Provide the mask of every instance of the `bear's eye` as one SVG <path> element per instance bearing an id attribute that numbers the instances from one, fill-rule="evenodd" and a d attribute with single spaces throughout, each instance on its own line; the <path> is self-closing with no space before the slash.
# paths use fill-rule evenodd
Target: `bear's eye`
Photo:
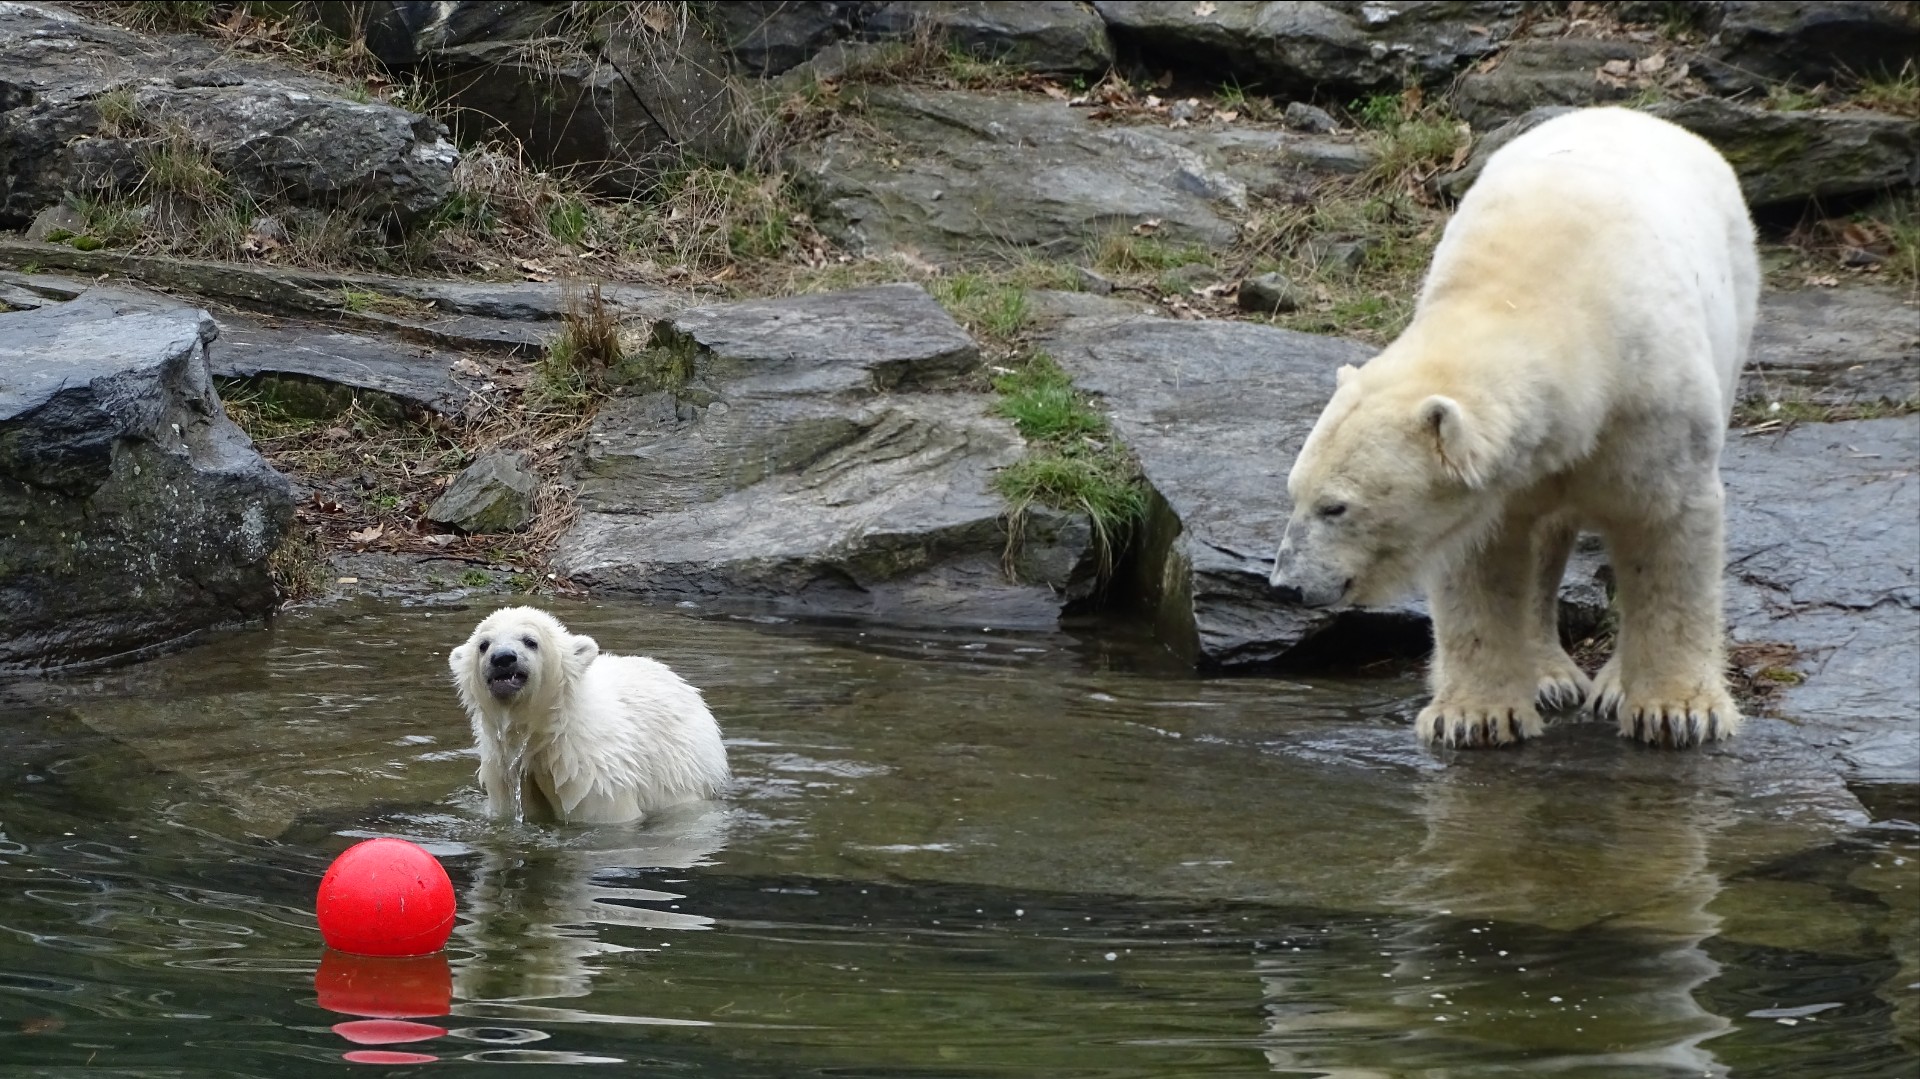
<path id="1" fill-rule="evenodd" d="M 1339 518 L 1346 514 L 1348 507 L 1344 502 L 1325 503 L 1317 508 L 1316 513 L 1322 519 L 1330 520 Z"/>
<path id="2" fill-rule="evenodd" d="M 483 639 L 478 642 L 478 651 L 482 654 L 486 653 L 490 646 L 490 641 Z"/>
<path id="3" fill-rule="evenodd" d="M 534 652 L 538 647 L 537 640 L 530 636 L 524 636 L 521 641 L 527 649 Z"/>

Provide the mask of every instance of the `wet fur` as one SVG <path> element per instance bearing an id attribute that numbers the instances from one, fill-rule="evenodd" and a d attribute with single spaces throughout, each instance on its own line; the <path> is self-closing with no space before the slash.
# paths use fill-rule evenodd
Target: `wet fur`
<path id="1" fill-rule="evenodd" d="M 671 805 L 717 797 L 731 779 L 719 728 L 697 690 L 654 659 L 601 653 L 592 637 L 571 634 L 549 613 L 525 606 L 494 611 L 448 656 L 454 682 L 471 722 L 481 759 L 479 777 L 492 815 L 597 823 L 633 821 Z M 525 681 L 494 677 L 504 673 L 520 676 Z"/>

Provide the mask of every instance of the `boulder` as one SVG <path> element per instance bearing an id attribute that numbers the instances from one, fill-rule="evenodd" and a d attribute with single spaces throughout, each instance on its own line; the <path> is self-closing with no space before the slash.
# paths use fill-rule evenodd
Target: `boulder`
<path id="1" fill-rule="evenodd" d="M 952 392 L 980 363 L 975 345 L 930 296 L 913 284 L 685 310 L 660 326 L 657 343 L 685 375 L 678 387 L 609 402 L 595 418 L 579 483 L 581 516 L 553 553 L 555 571 L 597 592 L 796 613 L 874 616 L 902 622 L 1051 627 L 1066 599 L 1085 594 L 1092 579 L 1092 539 L 1084 516 L 1030 511 L 1010 527 L 1008 506 L 989 488 L 993 473 L 1023 457 L 1023 441 L 980 394 Z"/>
<path id="2" fill-rule="evenodd" d="M 373 222 L 406 224 L 436 209 L 449 195 L 458 154 L 437 122 L 403 109 L 346 100 L 335 86 L 275 66 L 223 53 L 210 42 L 195 38 L 149 38 L 88 21 L 61 9 L 7 3 L 0 12 L 0 227 L 21 227 L 69 193 L 154 191 L 168 186 L 152 177 L 156 155 L 197 155 L 218 172 L 221 194 L 239 201 L 347 212 Z"/>
<path id="3" fill-rule="evenodd" d="M 1643 61 L 1652 54 L 1652 47 L 1619 38 L 1556 38 L 1519 40 L 1506 50 L 1492 69 L 1472 71 L 1461 78 L 1451 100 L 1457 112 L 1477 129 L 1488 129 L 1538 106 L 1584 106 L 1621 101 L 1635 93 L 1626 79 L 1602 80 L 1598 73 L 1608 63 Z"/>
<path id="4" fill-rule="evenodd" d="M 868 252 L 906 251 L 934 261 L 1004 255 L 1020 249 L 1073 258 L 1105 237 L 1139 227 L 1177 244 L 1231 244 L 1251 193 L 1286 200 L 1307 197 L 1326 177 L 1359 173 L 1371 162 L 1371 153 L 1351 137 L 1306 135 L 1252 124 L 1171 126 L 1098 122 L 1064 102 L 1017 95 L 887 88 L 868 93 L 861 123 L 790 152 L 789 163 L 806 190 L 816 223 L 844 244 Z"/>
<path id="5" fill-rule="evenodd" d="M 704 16 L 722 47 L 750 74 L 762 76 L 778 75 L 803 63 L 827 45 L 854 36 L 873 13 L 888 5 L 870 0 L 730 0 L 726 3 L 707 5 Z"/>
<path id="6" fill-rule="evenodd" d="M 1307 298 L 1306 294 L 1286 276 L 1277 272 L 1267 272 L 1245 278 L 1239 285 L 1236 296 L 1237 305 L 1243 310 L 1263 314 L 1285 313 L 1297 310 Z"/>
<path id="7" fill-rule="evenodd" d="M 522 531 L 535 521 L 540 478 L 527 469 L 523 454 L 505 451 L 492 451 L 482 455 L 458 475 L 448 489 L 427 509 L 427 519 L 471 533 L 494 533 Z"/>
<path id="8" fill-rule="evenodd" d="M 1095 76 L 1112 67 L 1114 56 L 1104 21 L 1084 5 L 1070 0 L 1033 0 L 1021 3 L 989 3 L 978 0 L 935 0 L 931 2 L 911 0 L 886 4 L 866 21 L 864 29 L 872 37 L 902 37 L 925 33 L 975 56 L 1037 74 Z"/>
<path id="9" fill-rule="evenodd" d="M 606 28 L 603 43 L 553 54 L 550 43 L 530 38 L 493 38 L 437 47 L 420 42 L 424 55 L 419 69 L 455 109 L 455 126 L 465 138 L 503 138 L 520 144 L 542 166 L 570 171 L 598 190 L 619 194 L 650 186 L 664 170 L 687 163 L 738 164 L 743 160 L 745 142 L 734 111 L 735 100 L 722 57 L 696 22 L 671 18 L 656 28 L 642 20 Z"/>
<path id="10" fill-rule="evenodd" d="M 1716 146 L 1738 173 L 1748 203 L 1757 209 L 1792 206 L 1812 200 L 1871 194 L 1920 184 L 1920 121 L 1859 110 L 1776 111 L 1711 97 L 1656 102 L 1645 110 L 1696 133 Z M 1563 106 L 1545 106 L 1529 111 L 1480 139 L 1463 169 L 1436 179 L 1436 187 L 1453 198 L 1463 195 L 1493 152 L 1522 132 L 1568 109 Z"/>
<path id="11" fill-rule="evenodd" d="M 1345 95 L 1375 91 L 1397 91 L 1409 83 L 1438 84 L 1451 80 L 1460 69 L 1495 50 L 1512 32 L 1525 5 L 1517 2 L 1249 2 L 1167 3 L 1150 0 L 1095 0 L 1093 7 L 1106 22 L 1118 45 L 1152 63 L 1206 72 L 1213 81 L 1233 80 L 1271 92 L 1298 96 Z"/>
<path id="12" fill-rule="evenodd" d="M 97 288 L 74 300 L 0 317 L 0 526 L 0 673 L 55 669 L 127 657 L 178 643 L 202 630 L 267 616 L 279 600 L 267 564 L 292 521 L 290 484 L 264 462 L 221 408 L 208 371 L 207 350 L 217 331 L 207 313 Z"/>
<path id="13" fill-rule="evenodd" d="M 1703 75 L 1721 92 L 1763 90 L 1771 83 L 1790 81 L 1805 86 L 1842 81 L 1864 75 L 1894 75 L 1920 53 L 1920 13 L 1912 3 L 1871 0 L 1734 0 L 1714 5 L 1718 18 Z"/>

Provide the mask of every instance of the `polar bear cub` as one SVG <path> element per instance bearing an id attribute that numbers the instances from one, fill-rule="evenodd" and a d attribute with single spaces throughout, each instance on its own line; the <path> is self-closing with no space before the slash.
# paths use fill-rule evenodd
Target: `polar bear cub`
<path id="1" fill-rule="evenodd" d="M 528 606 L 495 610 L 449 655 L 449 665 L 480 750 L 479 776 L 491 814 L 519 819 L 529 816 L 588 823 L 630 822 L 675 804 L 717 797 L 729 783 L 730 772 L 720 730 L 697 689 L 653 659 L 601 653 L 592 637 L 572 634 L 551 614 Z"/>
<path id="2" fill-rule="evenodd" d="M 1445 229 L 1407 330 L 1364 367 L 1340 369 L 1335 392 L 1310 432 L 1287 479 L 1293 506 L 1270 581 L 1312 606 L 1380 603 L 1418 581 L 1428 592 L 1436 642 L 1429 703 L 1416 719 L 1421 740 L 1467 745 L 1502 744 L 1541 733 L 1540 709 L 1594 704 L 1625 736 L 1678 747 L 1733 735 L 1741 722 L 1723 674 L 1723 493 L 1718 468 L 1726 427 L 1755 319 L 1759 274 L 1752 226 L 1733 170 L 1710 145 L 1678 127 L 1630 109 L 1595 108 L 1558 116 L 1519 136 L 1495 153 Z M 1602 534 L 1615 572 L 1620 622 L 1616 652 L 1591 684 L 1563 650 L 1557 632 L 1557 591 L 1571 547 L 1583 527 Z"/>

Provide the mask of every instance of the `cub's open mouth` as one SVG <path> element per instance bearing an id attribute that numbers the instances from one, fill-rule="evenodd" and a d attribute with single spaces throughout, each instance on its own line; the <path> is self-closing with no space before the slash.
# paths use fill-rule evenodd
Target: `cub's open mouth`
<path id="1" fill-rule="evenodd" d="M 507 674 L 496 675 L 488 679 L 487 684 L 490 691 L 495 697 L 503 699 L 512 696 L 525 686 L 528 677 L 524 671 L 515 671 Z"/>

